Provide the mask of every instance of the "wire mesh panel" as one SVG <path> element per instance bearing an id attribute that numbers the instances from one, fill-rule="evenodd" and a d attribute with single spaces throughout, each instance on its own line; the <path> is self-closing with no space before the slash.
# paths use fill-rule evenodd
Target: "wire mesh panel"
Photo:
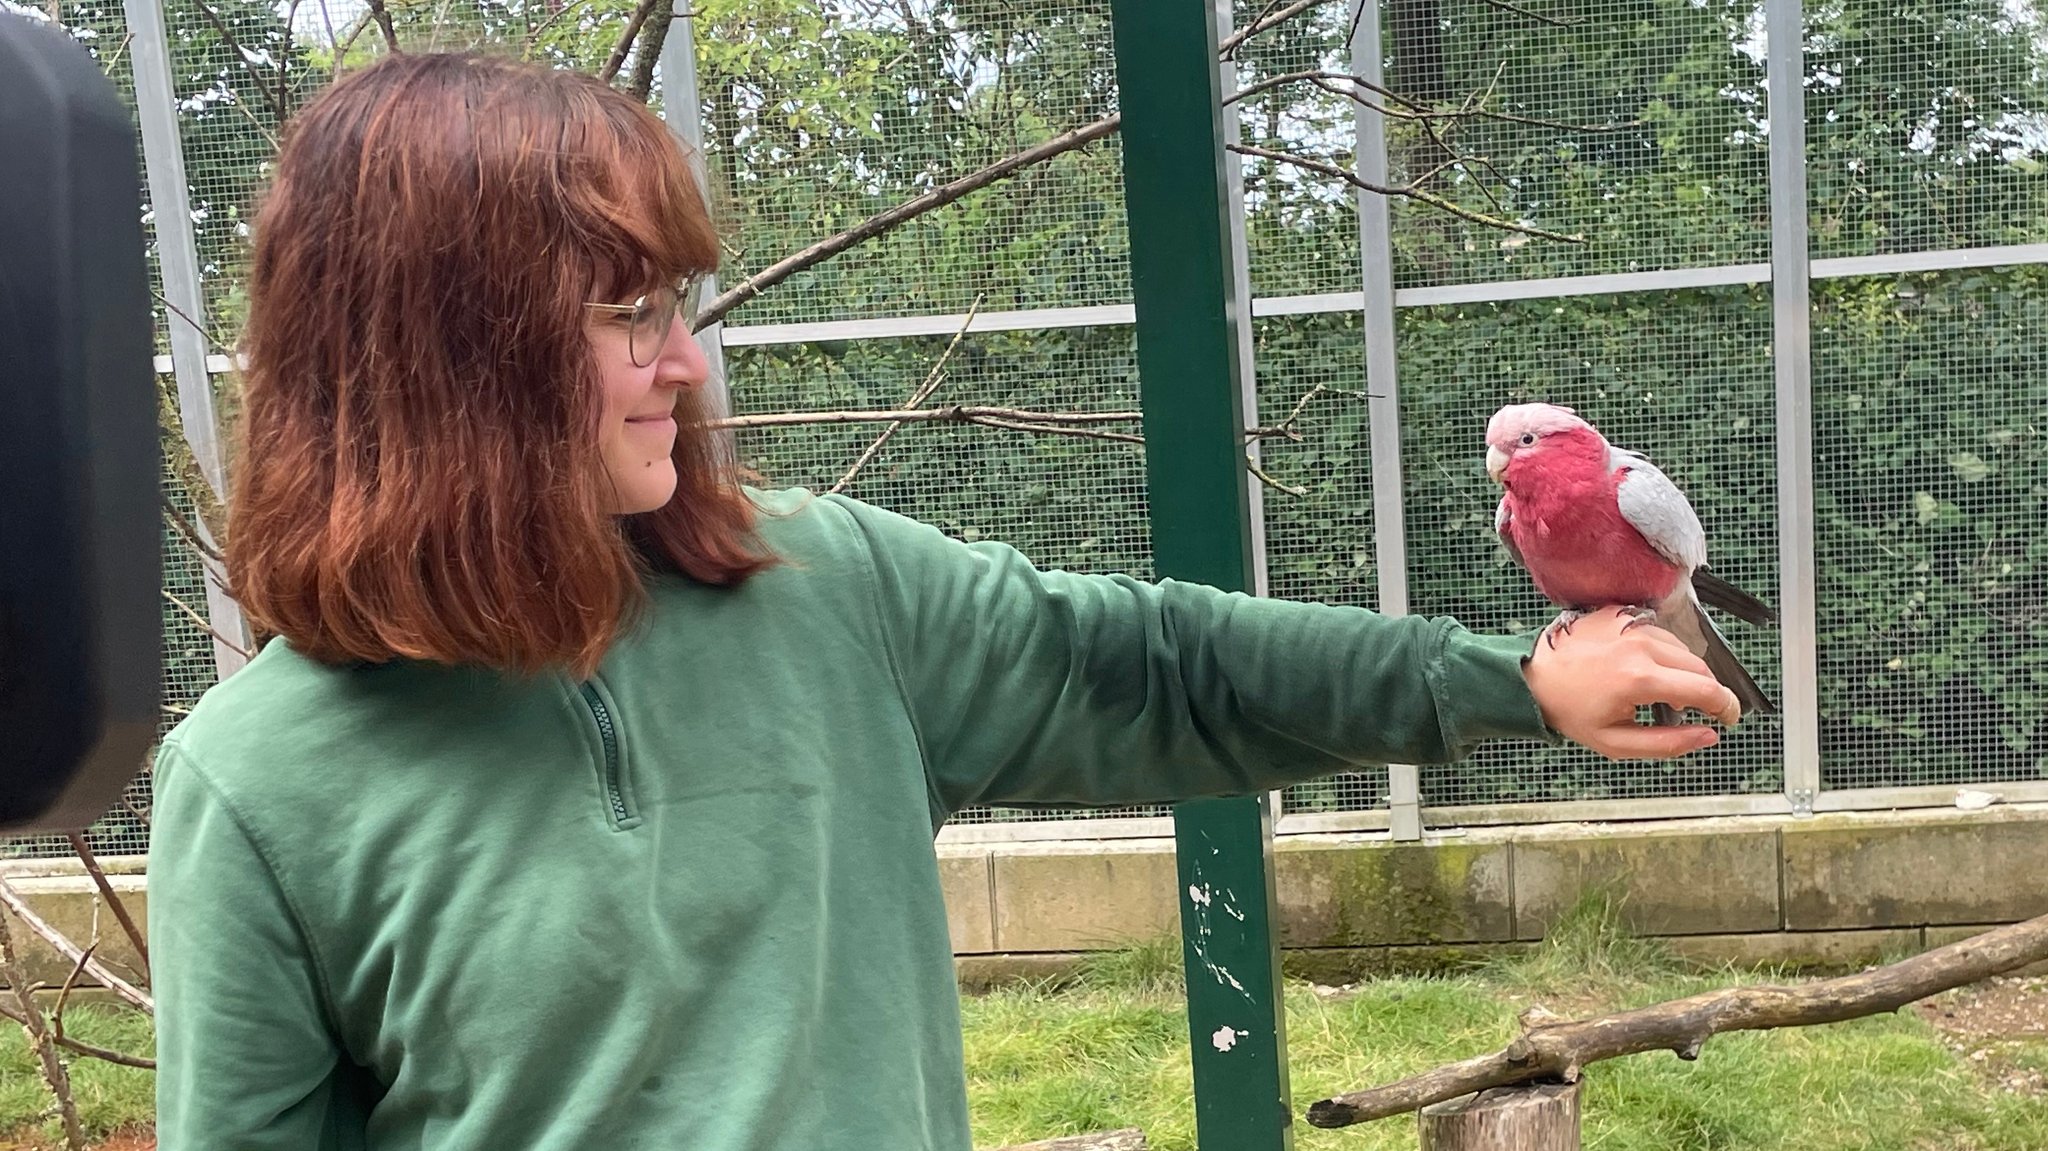
<path id="1" fill-rule="evenodd" d="M 1233 52 L 1237 90 L 1250 93 L 1238 101 L 1241 143 L 1267 151 L 1322 159 L 1348 169 L 1354 165 L 1355 120 L 1346 82 L 1324 78 L 1349 73 L 1349 5 L 1325 3 L 1244 42 Z M 1261 156 L 1241 156 L 1251 281 L 1255 296 L 1357 291 L 1359 287 L 1358 221 L 1354 189 L 1346 180 Z M 1238 0 L 1234 20 L 1237 28 L 1246 28 L 1273 6 Z"/>
<path id="2" fill-rule="evenodd" d="M 848 494 L 911 516 L 966 541 L 987 539 L 1011 543 L 1041 567 L 1150 576 L 1143 449 L 1136 444 L 1070 435 L 1036 434 L 982 426 L 908 424 L 845 487 Z M 968 334 L 947 357 L 948 337 L 933 337 L 727 348 L 734 408 L 741 413 L 885 409 L 903 404 L 936 369 L 945 375 L 932 403 L 994 407 L 1017 413 L 1011 422 L 1029 422 L 1024 413 L 1137 411 L 1134 331 L 1128 327 Z M 764 429 L 742 433 L 738 447 L 743 462 L 772 486 L 805 486 L 822 492 L 837 484 L 887 424 L 863 423 Z M 1164 815 L 1166 808 L 1134 807 L 1103 813 L 978 808 L 955 817 L 962 823 L 1071 818 L 1078 815 Z M 1140 431 L 1135 420 L 1092 426 L 1126 436 Z"/>
<path id="3" fill-rule="evenodd" d="M 2048 346 L 2048 268 L 1996 273 L 1967 272 L 1834 281 L 1818 285 L 1813 330 L 1819 659 L 1823 782 L 1831 788 L 2048 779 L 2048 519 Z"/>
<path id="4" fill-rule="evenodd" d="M 1275 597 L 1369 607 L 1377 600 L 1370 464 L 1361 318 L 1356 311 L 1318 315 L 1271 317 L 1255 323 L 1255 358 L 1260 400 L 1259 424 L 1278 432 L 1261 440 L 1262 464 L 1274 482 L 1264 492 L 1265 543 L 1269 593 Z M 1384 807 L 1387 790 L 1385 767 L 1374 766 L 1289 788 L 1283 797 L 1285 811 L 1356 811 Z"/>
<path id="5" fill-rule="evenodd" d="M 701 11 L 696 33 L 711 193 L 731 237 L 726 282 L 732 284 L 886 210 L 1113 114 L 1114 67 L 1107 0 L 965 5 L 926 0 L 887 5 L 820 0 L 816 2 L 729 6 Z M 787 281 L 734 315 L 739 323 L 959 312 L 981 295 L 990 310 L 1095 305 L 1129 299 L 1119 150 L 1112 138 L 1056 156 L 986 190 L 929 213 Z"/>
<path id="6" fill-rule="evenodd" d="M 1812 252 L 1817 256 L 1845 256 L 2037 242 L 2048 239 L 2048 183 L 2041 171 L 2048 154 L 2048 76 L 2040 65 L 2048 34 L 2039 5 L 1998 0 L 1861 0 L 1807 6 L 1807 174 Z"/>
<path id="7" fill-rule="evenodd" d="M 1561 243 L 1473 223 L 1412 197 L 1394 203 L 1397 284 L 1425 285 L 1752 262 L 1768 259 L 1767 143 L 1762 132 L 1763 51 L 1761 7 L 1732 0 L 1546 0 L 1520 5 L 1477 0 L 1388 0 L 1382 18 L 1395 116 L 1387 124 L 1391 180 L 1469 212 L 1563 234 L 1584 234 L 1585 244 Z"/>
<path id="8" fill-rule="evenodd" d="M 1522 633 L 1543 625 L 1556 615 L 1497 541 L 1491 524 L 1499 494 L 1483 469 L 1485 424 L 1500 404 L 1541 400 L 1573 407 L 1615 444 L 1645 452 L 1686 492 L 1707 530 L 1711 563 L 1719 574 L 1770 602 L 1776 585 L 1775 433 L 1768 292 L 1762 289 L 1734 289 L 1548 300 L 1409 310 L 1400 314 L 1405 482 L 1413 611 L 1453 616 L 1476 630 Z M 1709 751 L 1661 765 L 1611 763 L 1580 749 L 1538 749 L 1528 745 L 1489 747 L 1463 764 L 1422 768 L 1423 799 L 1429 805 L 1710 795 L 1778 790 L 1782 785 L 1780 727 L 1774 720 L 1751 717 Z M 1776 695 L 1779 655 L 1776 635 L 1724 619 L 1732 648 L 1767 691 Z"/>

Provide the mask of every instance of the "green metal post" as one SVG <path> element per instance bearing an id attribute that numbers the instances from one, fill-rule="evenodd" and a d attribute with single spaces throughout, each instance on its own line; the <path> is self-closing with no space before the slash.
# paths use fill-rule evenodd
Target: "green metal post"
<path id="1" fill-rule="evenodd" d="M 1113 0 L 1113 17 L 1152 538 L 1158 575 L 1240 591 L 1251 591 L 1252 561 L 1236 307 L 1215 18 L 1209 0 Z M 1198 1142 L 1210 1151 L 1285 1151 L 1292 1146 L 1277 949 L 1273 933 L 1270 817 L 1265 798 L 1195 800 L 1176 807 L 1175 820 Z"/>

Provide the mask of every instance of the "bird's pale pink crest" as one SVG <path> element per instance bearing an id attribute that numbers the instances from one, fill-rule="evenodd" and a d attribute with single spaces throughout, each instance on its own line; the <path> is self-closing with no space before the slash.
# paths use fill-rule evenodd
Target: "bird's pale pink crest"
<path id="1" fill-rule="evenodd" d="M 1532 434 L 1539 438 L 1547 434 L 1592 427 L 1570 408 L 1543 403 L 1527 403 L 1505 406 L 1498 410 L 1488 422 L 1486 444 L 1510 451 L 1524 434 Z"/>

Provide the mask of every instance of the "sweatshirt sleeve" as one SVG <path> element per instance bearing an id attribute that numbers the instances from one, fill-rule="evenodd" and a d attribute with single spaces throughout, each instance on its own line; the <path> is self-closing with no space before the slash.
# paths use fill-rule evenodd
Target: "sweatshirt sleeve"
<path id="1" fill-rule="evenodd" d="M 362 1110 L 348 1087 L 347 1062 L 326 1025 L 315 964 L 294 915 L 260 851 L 205 774 L 167 742 L 158 755 L 147 905 L 157 1032 L 157 1146 L 166 1151 L 338 1151 L 363 1145 Z"/>
<path id="2" fill-rule="evenodd" d="M 930 527 L 855 501 L 829 497 L 850 512 L 872 559 L 884 634 L 922 744 L 933 791 L 948 813 L 976 804 L 1101 806 L 1254 793 L 1373 762 L 1454 762 L 1483 740 L 1517 737 L 1552 741 L 1521 673 L 1534 638 L 1477 636 L 1448 618 L 1387 617 L 1364 609 L 1252 597 L 1193 584 L 1039 570 L 1007 545 L 957 542 Z"/>

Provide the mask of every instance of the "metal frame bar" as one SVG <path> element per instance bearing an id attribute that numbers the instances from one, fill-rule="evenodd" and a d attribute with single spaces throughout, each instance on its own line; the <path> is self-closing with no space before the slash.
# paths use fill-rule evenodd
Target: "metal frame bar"
<path id="1" fill-rule="evenodd" d="M 1390 210 L 1386 197 L 1360 189 L 1355 194 L 1360 240 L 1361 291 L 1357 296 L 1362 318 L 1367 393 L 1367 412 L 1378 610 L 1385 615 L 1404 615 L 1409 611 L 1398 358 Z M 1353 71 L 1371 84 L 1384 83 L 1379 0 L 1352 0 L 1353 35 L 1348 47 Z M 1389 185 L 1384 115 L 1362 103 L 1354 103 L 1355 152 L 1359 178 L 1377 187 Z M 1395 839 L 1420 840 L 1422 832 L 1419 770 L 1412 764 L 1389 764 L 1389 810 Z"/>
<path id="2" fill-rule="evenodd" d="M 1812 260 L 1811 275 L 1816 278 L 1831 278 L 2013 266 L 2048 263 L 2048 243 L 1886 254 L 1863 257 L 1840 257 Z"/>
<path id="3" fill-rule="evenodd" d="M 1460 827 L 1579 822 L 1641 822 L 1709 817 L 1795 814 L 1793 806 L 1781 792 L 1752 794 L 1657 797 L 1638 799 L 1423 806 L 1420 810 L 1424 823 L 1436 833 Z M 1965 781 L 1947 784 L 1826 790 L 1815 796 L 1815 813 L 1952 808 L 1959 787 L 1995 793 L 2002 803 L 2048 803 L 2048 781 L 1981 782 Z M 1069 839 L 1165 838 L 1171 834 L 1170 820 L 1153 817 L 1111 817 L 1096 819 L 953 825 L 941 832 L 938 843 L 988 844 Z M 1355 811 L 1286 813 L 1275 819 L 1275 837 L 1320 834 L 1390 831 L 1392 821 L 1389 808 L 1377 808 Z"/>
<path id="4" fill-rule="evenodd" d="M 1172 817 L 1126 816 L 1064 820 L 1030 820 L 946 825 L 935 840 L 939 844 L 974 844 L 1037 841 L 1148 838 L 1171 838 L 1175 832 Z"/>
<path id="5" fill-rule="evenodd" d="M 664 117 L 674 134 L 685 144 L 700 189 L 709 203 L 709 178 L 703 141 L 702 107 L 694 45 L 694 11 L 675 12 L 658 63 L 662 81 Z M 724 326 L 721 320 L 693 333 L 711 368 L 706 390 L 712 415 L 730 414 L 731 406 L 724 357 Z M 706 276 L 704 299 L 714 298 L 718 292 L 716 272 Z"/>
<path id="6" fill-rule="evenodd" d="M 1233 286 L 1228 305 L 1229 321 L 1235 327 L 1242 419 L 1245 428 L 1262 424 L 1255 364 L 1254 297 L 1250 278 L 1241 155 L 1226 149 L 1223 156 L 1227 243 Z M 1264 505 L 1265 485 L 1247 469 L 1242 478 L 1247 490 L 1251 575 L 1249 591 L 1257 597 L 1269 594 Z M 1222 130 L 1224 140 L 1241 143 L 1241 105 L 1233 99 L 1222 106 Z M 1219 42 L 1234 30 L 1233 0 L 1210 0 Z M 1219 90 L 1226 100 L 1237 91 L 1235 60 L 1223 59 L 1217 65 Z M 1255 464 L 1263 464 L 1262 441 L 1254 440 L 1244 446 L 1247 458 Z M 1273 812 L 1281 810 L 1278 791 L 1269 800 Z"/>
<path id="7" fill-rule="evenodd" d="M 169 306 L 166 321 L 183 435 L 216 499 L 226 500 L 227 479 L 211 385 L 205 301 L 189 206 L 189 190 L 177 121 L 177 107 L 163 13 L 157 0 L 124 0 L 125 15 L 131 34 L 131 59 L 164 297 Z M 247 663 L 243 652 L 252 647 L 249 631 L 238 605 L 225 591 L 225 573 L 211 560 L 201 559 L 206 573 L 207 615 L 214 633 L 213 649 L 218 677 L 225 679 Z M 203 518 L 194 517 L 202 538 L 211 543 Z"/>
<path id="8" fill-rule="evenodd" d="M 1635 799 L 1426 806 L 1420 812 L 1432 835 L 1460 827 L 1554 823 L 1652 821 L 1715 816 L 1792 814 L 1792 807 L 1781 793 Z M 1390 824 L 1385 811 L 1300 813 L 1282 818 L 1276 830 L 1280 836 L 1378 830 Z"/>
<path id="9" fill-rule="evenodd" d="M 1218 6 L 1112 0 L 1111 19 L 1121 108 L 1125 195 L 1154 566 L 1160 575 L 1237 591 L 1251 591 L 1254 570 L 1249 487 L 1245 477 L 1243 362 L 1240 336 L 1249 308 L 1241 293 L 1241 216 L 1232 218 L 1218 54 Z M 1284 1151 L 1292 1146 L 1284 1013 L 1279 992 L 1270 804 L 1264 797 L 1192 799 L 1173 808 L 1196 1129 L 1200 1145 L 1237 1151 Z"/>
<path id="10" fill-rule="evenodd" d="M 1801 0 L 1767 0 L 1769 151 L 1773 316 L 1773 364 L 1775 376 L 1780 587 L 1779 604 L 1782 662 L 1781 698 L 1785 798 L 1795 813 L 1811 814 L 1821 783 L 1819 721 L 1810 332 L 1809 250 L 1803 91 L 1804 62 Z"/>
<path id="11" fill-rule="evenodd" d="M 1693 288 L 1766 284 L 1772 282 L 1771 264 L 1740 264 L 1648 271 L 1393 289 L 1394 307 L 1402 308 L 1639 293 Z M 2036 244 L 1811 260 L 1808 277 L 1815 279 L 2048 264 L 2048 244 Z M 803 343 L 808 341 L 946 335 L 960 331 L 966 313 L 944 314 L 821 322 L 724 326 L 726 347 Z M 977 313 L 968 331 L 978 332 L 1128 325 L 1136 321 L 1130 304 Z M 1251 311 L 1254 318 L 1356 312 L 1365 308 L 1363 291 L 1254 298 Z"/>

